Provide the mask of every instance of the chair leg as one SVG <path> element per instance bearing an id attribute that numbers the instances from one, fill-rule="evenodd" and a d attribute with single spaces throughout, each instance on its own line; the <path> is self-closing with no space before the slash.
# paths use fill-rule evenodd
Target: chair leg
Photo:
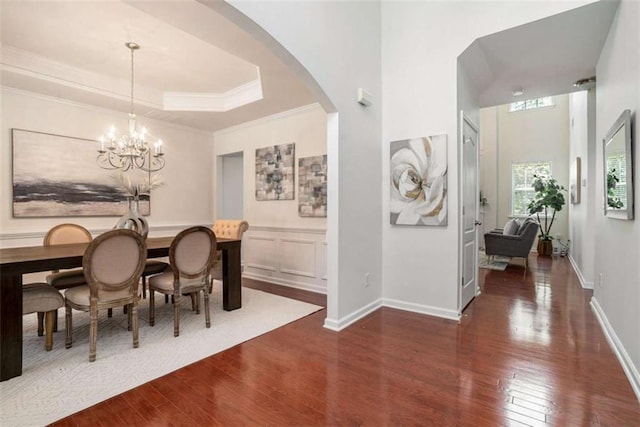
<path id="1" fill-rule="evenodd" d="M 150 326 L 154 326 L 155 318 L 155 291 L 151 289 L 149 289 L 149 322 Z"/>
<path id="2" fill-rule="evenodd" d="M 169 295 L 167 294 L 165 294 L 165 303 L 166 305 L 169 301 Z"/>
<path id="3" fill-rule="evenodd" d="M 209 293 L 207 289 L 205 289 L 207 288 L 203 289 L 204 304 L 205 317 L 206 325 L 207 328 L 210 328 L 211 324 L 210 318 L 209 297 Z"/>
<path id="4" fill-rule="evenodd" d="M 197 292 L 191 293 L 192 305 L 192 309 L 197 313 L 195 314 L 200 314 L 200 293 L 199 291 Z"/>
<path id="5" fill-rule="evenodd" d="M 146 299 L 146 286 L 147 288 L 146 276 L 144 275 L 142 275 L 142 293 L 143 299 Z"/>
<path id="6" fill-rule="evenodd" d="M 90 309 L 90 329 L 89 333 L 90 339 L 89 362 L 94 362 L 96 358 L 97 336 L 97 318 L 98 312 L 97 307 L 93 306 Z"/>
<path id="7" fill-rule="evenodd" d="M 37 335 L 39 336 L 43 336 L 44 328 L 44 317 L 45 313 L 43 312 L 38 312 L 37 315 L 38 320 L 37 329 Z"/>
<path id="8" fill-rule="evenodd" d="M 113 314 L 113 312 L 112 308 L 108 308 L 107 313 L 108 317 L 111 318 Z"/>
<path id="9" fill-rule="evenodd" d="M 51 351 L 53 343 L 53 326 L 54 317 L 56 313 L 56 309 L 51 311 L 46 312 L 45 327 L 46 331 L 45 346 L 45 351 Z"/>
<path id="10" fill-rule="evenodd" d="M 133 334 L 133 347 L 138 349 L 139 345 L 138 322 L 137 304 L 133 303 L 130 308 L 131 316 L 131 326 Z"/>
<path id="11" fill-rule="evenodd" d="M 58 310 L 55 310 L 54 320 L 53 325 L 53 332 L 57 332 L 58 330 Z"/>
<path id="12" fill-rule="evenodd" d="M 132 315 L 131 304 L 127 305 L 125 305 L 124 308 L 126 309 L 125 312 L 127 314 L 128 324 L 128 331 L 131 331 L 132 329 Z"/>
<path id="13" fill-rule="evenodd" d="M 192 311 L 196 311 L 197 315 L 199 312 L 197 304 L 197 299 L 196 301 L 197 296 L 193 293 L 190 294 L 191 301 Z"/>
<path id="14" fill-rule="evenodd" d="M 65 348 L 68 349 L 72 347 L 72 317 L 71 308 L 67 303 L 65 306 L 66 314 L 65 312 L 66 318 L 66 331 Z"/>
<path id="15" fill-rule="evenodd" d="M 173 297 L 174 301 L 174 337 L 180 336 L 179 335 L 179 315 L 180 297 L 180 293 L 175 293 Z"/>

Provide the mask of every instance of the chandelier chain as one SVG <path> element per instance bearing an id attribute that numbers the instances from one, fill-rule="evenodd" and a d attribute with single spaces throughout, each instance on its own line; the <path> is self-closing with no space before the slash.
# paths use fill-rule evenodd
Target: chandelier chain
<path id="1" fill-rule="evenodd" d="M 131 114 L 134 114 L 134 52 L 135 48 L 131 46 L 127 46 L 130 48 L 131 62 L 131 79 L 130 100 L 130 108 Z"/>
<path id="2" fill-rule="evenodd" d="M 125 46 L 130 50 L 131 68 L 130 104 L 129 125 L 129 133 L 116 136 L 116 128 L 112 126 L 106 139 L 103 135 L 100 139 L 100 148 L 98 152 L 97 163 L 103 169 L 128 171 L 135 168 L 150 172 L 154 172 L 163 168 L 165 163 L 162 150 L 162 140 L 158 140 L 154 145 L 153 153 L 146 140 L 147 130 L 143 127 L 138 131 L 136 124 L 136 117 L 134 113 L 134 51 L 140 48 L 138 44 L 128 41 Z"/>

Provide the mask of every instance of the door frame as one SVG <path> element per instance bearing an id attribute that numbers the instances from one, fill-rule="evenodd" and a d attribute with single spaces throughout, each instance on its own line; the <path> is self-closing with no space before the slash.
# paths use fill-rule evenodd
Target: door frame
<path id="1" fill-rule="evenodd" d="M 458 278 L 456 285 L 457 289 L 457 306 L 458 317 L 461 318 L 464 307 L 462 305 L 462 285 L 464 270 L 464 248 L 463 197 L 463 190 L 462 185 L 463 181 L 464 153 L 463 143 L 465 122 L 478 134 L 478 141 L 475 152 L 476 160 L 476 174 L 475 185 L 476 189 L 475 193 L 478 193 L 479 183 L 479 143 L 480 137 L 479 126 L 462 110 L 460 110 L 459 118 L 458 147 L 458 171 L 458 203 L 459 207 L 458 212 Z M 475 297 L 479 296 L 478 276 L 479 272 L 478 261 L 478 243 L 477 226 L 474 252 L 476 257 L 475 267 L 476 271 L 475 293 Z M 474 221 L 478 221 L 478 201 L 476 196 Z"/>
<path id="2" fill-rule="evenodd" d="M 223 212 L 224 208 L 224 199 L 226 180 L 226 176 L 224 168 L 225 159 L 234 157 L 238 157 L 242 159 L 243 177 L 244 179 L 244 150 L 239 151 L 220 154 L 216 156 L 216 171 L 214 183 L 215 200 L 214 215 L 214 219 L 220 219 L 224 218 Z M 243 178 L 242 183 L 242 190 L 241 194 L 243 195 L 242 203 L 243 207 L 243 215 L 239 218 L 244 218 L 244 197 L 245 183 Z"/>

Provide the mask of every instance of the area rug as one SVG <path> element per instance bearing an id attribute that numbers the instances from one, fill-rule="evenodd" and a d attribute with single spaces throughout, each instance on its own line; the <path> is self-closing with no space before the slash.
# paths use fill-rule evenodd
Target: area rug
<path id="1" fill-rule="evenodd" d="M 495 270 L 504 271 L 508 265 L 511 259 L 510 257 L 496 256 L 491 257 L 491 260 L 482 250 L 479 254 L 478 265 L 481 268 Z"/>
<path id="2" fill-rule="evenodd" d="M 158 293 L 156 299 L 155 327 L 148 324 L 148 299 L 140 299 L 139 316 L 139 349 L 132 348 L 132 333 L 127 331 L 127 316 L 116 309 L 112 318 L 107 318 L 106 311 L 99 314 L 96 362 L 88 363 L 89 341 L 89 313 L 73 312 L 74 343 L 72 349 L 64 349 L 64 310 L 59 310 L 59 331 L 55 333 L 53 351 L 44 352 L 44 337 L 37 337 L 36 314 L 23 317 L 23 375 L 1 383 L 0 426 L 41 426 L 55 421 L 149 381 L 274 329 L 317 311 L 322 307 L 243 287 L 242 308 L 229 312 L 222 310 L 222 290 L 218 284 L 211 295 L 211 328 L 205 328 L 204 310 L 199 315 L 191 310 L 190 298 L 184 298 L 181 304 L 180 337 L 173 337 L 173 312 L 171 304 L 166 304 Z"/>

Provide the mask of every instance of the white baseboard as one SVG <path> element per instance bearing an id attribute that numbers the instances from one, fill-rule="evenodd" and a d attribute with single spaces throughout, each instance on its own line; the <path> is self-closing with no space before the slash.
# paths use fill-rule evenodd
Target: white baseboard
<path id="1" fill-rule="evenodd" d="M 326 288 L 314 285 L 296 281 L 290 280 L 285 279 L 280 277 L 275 277 L 264 275 L 244 271 L 242 276 L 251 279 L 280 285 L 299 289 L 317 293 L 326 294 Z"/>
<path id="2" fill-rule="evenodd" d="M 618 359 L 639 401 L 640 401 L 640 374 L 638 370 L 634 365 L 628 354 L 608 320 L 606 315 L 599 304 L 595 297 L 592 297 L 590 304 L 595 315 L 611 348 Z"/>
<path id="3" fill-rule="evenodd" d="M 338 320 L 330 319 L 325 319 L 324 327 L 331 330 L 339 331 L 345 328 L 381 307 L 386 307 L 428 315 L 452 320 L 459 321 L 460 317 L 455 310 L 450 310 L 424 305 L 386 298 L 381 298 L 365 306 Z"/>
<path id="4" fill-rule="evenodd" d="M 331 330 L 336 331 L 340 331 L 373 312 L 382 306 L 382 299 L 378 299 L 340 319 L 334 319 L 326 318 L 324 323 L 324 327 Z"/>
<path id="5" fill-rule="evenodd" d="M 460 316 L 456 310 L 451 310 L 425 305 L 387 298 L 382 298 L 383 306 L 417 313 L 459 321 L 460 320 Z"/>
<path id="6" fill-rule="evenodd" d="M 587 281 L 584 277 L 581 270 L 571 255 L 569 254 L 568 258 L 580 282 L 581 286 L 585 289 L 589 289 L 593 290 L 594 288 L 594 283 L 592 282 Z"/>

